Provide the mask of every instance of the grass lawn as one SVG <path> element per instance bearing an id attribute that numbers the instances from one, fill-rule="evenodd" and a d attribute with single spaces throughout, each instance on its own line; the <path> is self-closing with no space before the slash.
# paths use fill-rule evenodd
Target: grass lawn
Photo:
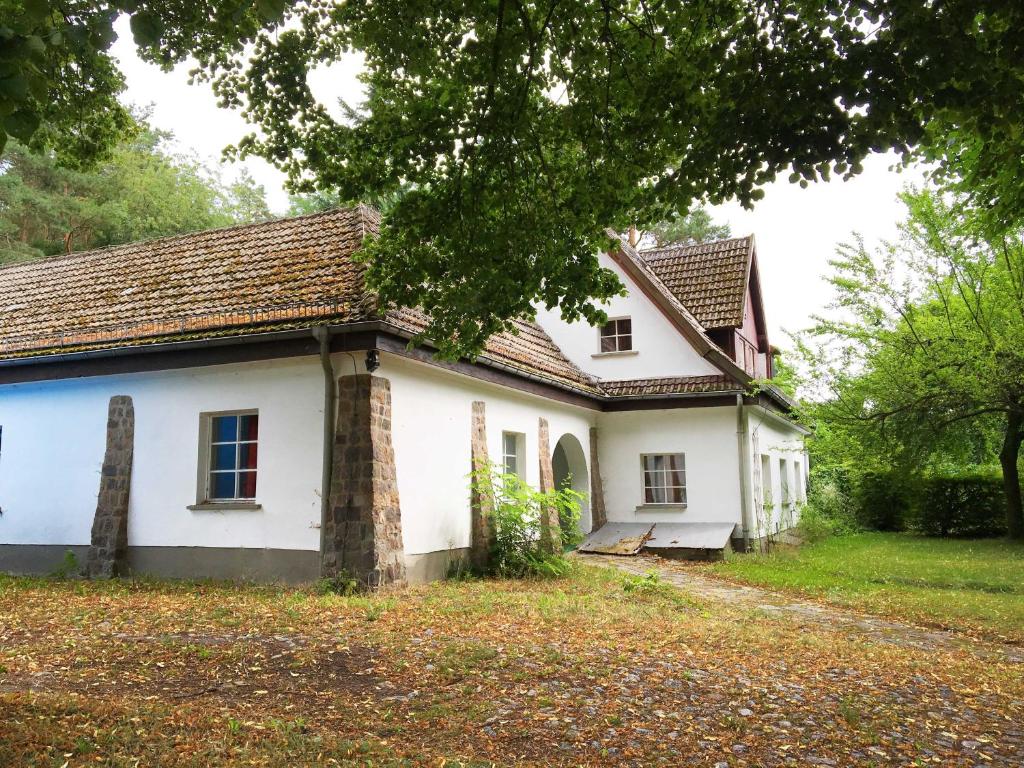
<path id="1" fill-rule="evenodd" d="M 631 581 L 611 570 L 577 564 L 571 576 L 555 581 L 473 581 L 436 584 L 383 595 L 343 598 L 300 589 L 142 581 L 84 582 L 0 577 L 0 766 L 450 766 L 560 766 L 1017 765 L 1024 763 L 1024 680 L 1020 664 L 965 648 L 921 649 L 868 640 L 854 632 L 721 602 L 696 602 L 664 584 Z"/>
<path id="2" fill-rule="evenodd" d="M 1003 540 L 963 540 L 927 538 L 909 534 L 866 533 L 829 539 L 795 549 L 787 548 L 768 555 L 737 555 L 708 567 L 711 572 L 728 579 L 808 596 L 867 612 L 926 625 L 958 630 L 1015 643 L 1024 643 L 1024 546 Z"/>

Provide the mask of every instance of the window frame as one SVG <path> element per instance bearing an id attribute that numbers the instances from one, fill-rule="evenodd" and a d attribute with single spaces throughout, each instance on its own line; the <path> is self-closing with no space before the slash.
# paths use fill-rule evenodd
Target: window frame
<path id="1" fill-rule="evenodd" d="M 503 430 L 501 434 L 501 463 L 503 474 L 513 474 L 521 479 L 525 480 L 526 476 L 525 471 L 526 467 L 525 446 L 526 437 L 525 433 L 518 432 L 510 430 Z M 512 438 L 515 442 L 515 453 L 511 454 L 507 453 L 507 438 Z M 507 460 L 510 456 L 514 456 L 516 463 L 516 470 L 509 473 Z"/>
<path id="2" fill-rule="evenodd" d="M 260 478 L 259 447 L 261 442 L 260 413 L 258 407 L 227 410 L 200 413 L 199 446 L 196 504 L 189 509 L 220 509 L 227 508 L 258 509 L 262 506 L 257 502 Z M 248 416 L 257 416 L 257 438 L 253 440 L 241 440 L 236 427 L 236 440 L 213 442 L 213 423 L 216 418 L 231 416 L 239 417 Z M 253 496 L 249 497 L 236 496 L 231 498 L 212 498 L 211 476 L 215 473 L 233 474 L 235 478 L 235 493 L 239 492 L 240 475 L 244 473 L 252 473 L 255 478 L 255 486 Z M 228 470 L 213 470 L 213 457 L 215 445 L 236 445 L 236 468 Z M 238 465 L 241 452 L 238 447 L 244 445 L 257 445 L 256 465 L 254 469 L 239 469 Z"/>
<path id="3" fill-rule="evenodd" d="M 644 452 L 640 454 L 641 486 L 641 507 L 647 508 L 651 507 L 664 508 L 684 508 L 688 506 L 688 490 L 685 451 L 670 451 L 668 452 Z M 681 462 L 682 485 L 648 486 L 647 480 L 648 474 L 661 473 L 667 475 L 674 470 L 648 470 L 646 459 L 659 456 L 665 457 L 674 456 L 680 456 Z M 660 488 L 665 491 L 677 488 L 681 490 L 681 501 L 672 500 L 663 502 L 653 501 L 648 501 L 648 490 L 656 490 Z"/>
<path id="4" fill-rule="evenodd" d="M 610 355 L 632 353 L 636 351 L 633 346 L 632 318 L 629 314 L 624 316 L 608 317 L 605 323 L 598 327 L 598 355 Z M 604 350 L 604 342 L 606 338 L 614 340 L 614 349 Z M 629 322 L 629 331 L 623 334 L 619 329 L 620 322 Z M 614 324 L 614 333 L 606 335 L 605 328 L 610 324 Z M 627 346 L 622 346 L 622 339 L 626 339 Z"/>

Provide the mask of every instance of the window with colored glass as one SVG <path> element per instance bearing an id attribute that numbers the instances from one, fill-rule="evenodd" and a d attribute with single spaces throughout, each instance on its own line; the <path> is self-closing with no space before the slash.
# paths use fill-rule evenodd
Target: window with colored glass
<path id="1" fill-rule="evenodd" d="M 644 504 L 686 504 L 685 456 L 681 453 L 669 454 L 646 454 L 642 456 L 644 483 Z"/>
<path id="2" fill-rule="evenodd" d="M 600 338 L 600 349 L 601 353 L 627 351 L 632 350 L 632 342 L 631 319 L 627 318 L 610 319 L 601 327 Z"/>
<path id="3" fill-rule="evenodd" d="M 256 495 L 258 452 L 258 414 L 254 412 L 234 413 L 209 416 L 209 451 L 207 499 L 213 501 L 236 500 L 253 500 Z"/>

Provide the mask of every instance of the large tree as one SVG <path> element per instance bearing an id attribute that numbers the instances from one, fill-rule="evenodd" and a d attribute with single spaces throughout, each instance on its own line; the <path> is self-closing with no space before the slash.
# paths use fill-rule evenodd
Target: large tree
<path id="1" fill-rule="evenodd" d="M 860 243 L 844 249 L 832 282 L 838 293 L 837 312 L 828 319 L 820 319 L 811 336 L 826 343 L 803 347 L 816 381 L 827 389 L 825 402 L 817 408 L 817 416 L 845 441 L 872 456 L 891 448 L 894 460 L 918 459 L 936 454 L 937 445 L 984 452 L 987 436 L 995 427 L 1001 440 L 998 453 L 1008 505 L 1007 520 L 1010 536 L 1024 539 L 1024 521 L 1018 465 L 1024 434 L 1024 231 L 1016 230 L 994 238 L 984 225 L 988 213 L 949 203 L 932 191 L 904 195 L 910 211 L 901 240 L 872 255 Z"/>
<path id="2" fill-rule="evenodd" d="M 966 151 L 981 157 L 969 187 L 983 191 L 999 222 L 1021 212 L 1024 142 L 1019 116 L 1024 68 L 1024 6 L 1016 0 L 472 0 L 279 0 L 60 2 L 7 2 L 0 24 L 0 110 L 6 131 L 25 140 L 90 154 L 90 142 L 57 142 L 60 135 L 107 137 L 118 121 L 116 70 L 107 54 L 113 17 L 130 12 L 132 31 L 144 56 L 167 67 L 193 57 L 226 106 L 239 108 L 261 131 L 238 142 L 238 152 L 259 154 L 286 171 L 295 192 L 326 190 L 347 199 L 378 197 L 405 186 L 409 190 L 386 214 L 381 236 L 369 246 L 370 276 L 386 300 L 423 306 L 434 315 L 433 336 L 450 352 L 471 352 L 512 317 L 531 313 L 533 303 L 560 304 L 566 318 L 599 319 L 598 302 L 622 290 L 614 274 L 600 268 L 595 253 L 606 243 L 606 227 L 648 226 L 703 201 L 715 203 L 734 196 L 749 205 L 780 171 L 798 182 L 857 172 L 866 153 L 891 149 L 908 154 L 919 144 L 952 174 Z M 307 74 L 353 50 L 365 56 L 366 101 L 346 108 L 342 119 L 313 96 Z M 106 73 L 75 91 L 79 71 Z"/>
<path id="3" fill-rule="evenodd" d="M 133 137 L 116 146 L 108 159 L 88 170 L 62 168 L 53 152 L 34 153 L 13 141 L 0 161 L 0 263 L 64 252 L 265 219 L 270 216 L 262 187 L 245 174 L 233 183 L 222 180 L 219 174 L 204 167 L 196 158 L 171 151 L 169 134 L 153 131 L 142 123 Z"/>
<path id="4" fill-rule="evenodd" d="M 677 215 L 653 224 L 645 236 L 656 248 L 671 245 L 685 245 L 712 241 L 730 237 L 731 229 L 728 223 L 715 223 L 710 214 L 705 208 L 698 207 L 682 215 Z"/>

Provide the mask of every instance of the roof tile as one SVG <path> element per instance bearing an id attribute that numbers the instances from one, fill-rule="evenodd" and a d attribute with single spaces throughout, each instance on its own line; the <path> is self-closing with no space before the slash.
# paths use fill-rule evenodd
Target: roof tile
<path id="1" fill-rule="evenodd" d="M 640 255 L 669 289 L 696 318 L 705 329 L 738 327 L 743 324 L 744 303 L 752 249 L 752 237 L 748 236 L 699 244 L 640 250 Z"/>
<path id="2" fill-rule="evenodd" d="M 367 235 L 379 230 L 379 214 L 367 206 L 358 206 L 298 217 L 200 232 L 19 263 L 0 268 L 0 359 L 22 358 L 56 353 L 157 343 L 176 338 L 202 339 L 316 325 L 381 320 L 409 333 L 422 333 L 429 320 L 423 312 L 408 310 L 379 312 L 375 295 L 365 287 L 364 267 L 352 257 Z M 543 330 L 533 322 L 516 321 L 516 330 L 491 337 L 482 357 L 578 389 L 596 392 L 592 379 L 567 360 Z"/>

